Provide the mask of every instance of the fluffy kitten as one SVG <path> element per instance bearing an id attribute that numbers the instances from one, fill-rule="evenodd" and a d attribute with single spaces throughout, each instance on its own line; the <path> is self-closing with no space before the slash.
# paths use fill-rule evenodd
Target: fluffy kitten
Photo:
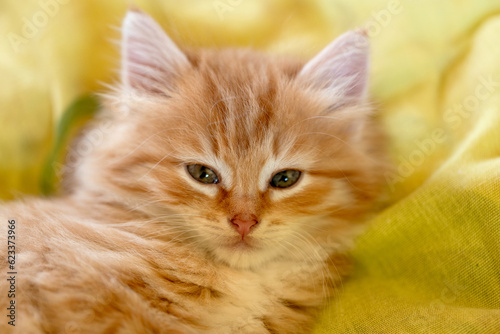
<path id="1" fill-rule="evenodd" d="M 72 148 L 82 158 L 67 180 L 67 195 L 52 199 L 32 199 L 9 203 L 0 208 L 2 245 L 7 245 L 7 218 L 16 220 L 16 293 L 17 319 L 15 328 L 7 324 L 5 315 L 0 323 L 1 333 L 91 333 L 306 333 L 311 330 L 315 316 L 328 297 L 335 294 L 349 266 L 345 253 L 360 225 L 359 221 L 380 191 L 384 165 L 378 136 L 366 98 L 368 62 L 368 43 L 363 33 L 346 32 L 305 65 L 297 61 L 244 50 L 219 50 L 181 51 L 148 15 L 131 10 L 124 19 L 122 49 L 122 82 L 108 98 L 101 118 Z M 8 282 L 2 278 L 0 285 L 2 310 L 6 313 Z M 1 270 L 8 271 L 6 258 Z"/>

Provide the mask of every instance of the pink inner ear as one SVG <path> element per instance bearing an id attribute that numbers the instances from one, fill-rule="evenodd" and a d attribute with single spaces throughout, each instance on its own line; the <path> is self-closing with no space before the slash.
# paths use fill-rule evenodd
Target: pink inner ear
<path id="1" fill-rule="evenodd" d="M 309 62 L 304 67 L 298 76 L 310 83 L 313 87 L 326 90 L 336 94 L 355 99 L 363 99 L 366 93 L 368 76 L 369 56 L 369 43 L 367 38 L 363 33 L 350 31 L 344 34 L 339 37 L 331 43 Z"/>
<path id="2" fill-rule="evenodd" d="M 173 82 L 181 70 L 189 65 L 187 58 L 166 34 L 160 26 L 149 16 L 142 12 L 136 10 L 132 10 L 127 13 L 123 23 L 122 52 L 122 82 L 128 87 L 154 92 L 163 91 L 172 89 Z"/>

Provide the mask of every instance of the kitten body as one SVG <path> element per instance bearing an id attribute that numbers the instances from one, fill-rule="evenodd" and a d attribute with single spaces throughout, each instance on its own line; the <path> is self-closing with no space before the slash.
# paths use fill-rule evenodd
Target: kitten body
<path id="1" fill-rule="evenodd" d="M 23 333 L 305 333 L 311 330 L 315 316 L 326 300 L 337 292 L 349 265 L 345 254 L 360 226 L 359 221 L 380 192 L 384 163 L 379 135 L 366 100 L 367 46 L 365 37 L 359 33 L 347 33 L 306 64 L 289 59 L 272 57 L 245 50 L 202 50 L 194 52 L 181 52 L 152 19 L 140 12 L 131 11 L 124 22 L 122 83 L 108 99 L 100 122 L 80 139 L 102 138 L 89 154 L 82 154 L 77 169 L 66 176 L 67 195 L 54 199 L 31 199 L 7 204 L 0 208 L 2 240 L 7 236 L 7 218 L 16 220 L 17 263 L 18 278 L 16 296 L 18 318 L 15 329 Z M 273 177 L 283 170 L 300 171 L 300 178 L 291 187 L 271 187 Z M 186 167 L 194 164 L 206 166 L 217 176 L 217 182 L 204 183 L 190 175 Z M 1 333 L 11 332 L 14 328 L 2 322 L 0 328 Z M 239 222 L 252 224 L 243 234 L 239 229 Z M 7 295 L 1 294 L 1 305 L 8 305 Z M 6 291 L 8 282 L 2 281 L 0 291 Z"/>
<path id="2" fill-rule="evenodd" d="M 70 199 L 45 201 L 37 200 L 13 204 L 2 209 L 2 216 L 16 217 L 18 243 L 16 300 L 17 312 L 16 328 L 12 328 L 4 320 L 0 326 L 2 333 L 221 333 L 307 333 L 318 308 L 322 305 L 324 297 L 330 294 L 335 284 L 340 282 L 340 275 L 345 274 L 347 261 L 340 255 L 328 257 L 324 249 L 308 246 L 306 251 L 317 251 L 324 259 L 293 256 L 269 263 L 254 270 L 241 270 L 217 263 L 204 252 L 163 233 L 161 239 L 151 238 L 152 231 L 139 231 L 135 228 L 145 223 L 143 218 L 131 219 L 130 215 L 113 208 L 107 208 L 108 216 L 95 211 L 95 218 L 89 218 L 89 211 L 95 208 Z M 126 221 L 128 228 L 117 228 L 112 224 Z M 1 295 L 3 306 L 8 304 L 7 293 Z M 122 214 L 128 216 L 127 220 L 113 218 Z M 6 285 L 2 281 L 2 291 L 6 291 Z M 331 268 L 325 268 L 329 261 Z"/>

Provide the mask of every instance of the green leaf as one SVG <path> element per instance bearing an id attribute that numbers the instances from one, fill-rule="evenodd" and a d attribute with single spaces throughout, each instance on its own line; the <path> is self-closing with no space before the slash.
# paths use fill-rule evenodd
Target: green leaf
<path id="1" fill-rule="evenodd" d="M 47 196 L 55 194 L 60 184 L 60 171 L 63 166 L 67 150 L 71 142 L 89 120 L 93 118 L 99 108 L 99 101 L 94 95 L 84 95 L 75 100 L 65 111 L 62 116 L 56 129 L 55 141 L 42 171 L 40 182 L 41 193 Z"/>

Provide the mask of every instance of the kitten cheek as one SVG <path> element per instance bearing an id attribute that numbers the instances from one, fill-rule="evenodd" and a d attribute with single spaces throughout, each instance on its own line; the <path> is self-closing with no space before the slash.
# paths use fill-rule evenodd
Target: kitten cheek
<path id="1" fill-rule="evenodd" d="M 349 208 L 356 204 L 356 199 L 348 181 L 343 179 L 330 179 L 311 177 L 306 182 L 288 190 L 284 189 L 274 190 L 270 192 L 270 200 L 274 203 L 275 207 L 279 207 L 286 212 L 294 212 L 293 217 L 316 216 L 321 216 L 326 213 L 338 210 L 340 208 Z"/>
<path id="2" fill-rule="evenodd" d="M 348 181 L 343 179 L 335 179 L 330 182 L 330 189 L 322 194 L 322 195 L 315 199 L 315 203 L 311 203 L 309 207 L 310 212 L 315 214 L 322 215 L 329 212 L 336 211 L 340 208 L 349 208 L 356 204 L 356 200 L 350 185 Z"/>
<path id="3" fill-rule="evenodd" d="M 356 201 L 355 197 L 352 191 L 351 186 L 347 180 L 343 179 L 335 179 L 334 182 L 333 188 L 325 199 L 325 201 L 329 207 L 333 206 L 340 207 L 345 207 L 352 206 Z"/>

